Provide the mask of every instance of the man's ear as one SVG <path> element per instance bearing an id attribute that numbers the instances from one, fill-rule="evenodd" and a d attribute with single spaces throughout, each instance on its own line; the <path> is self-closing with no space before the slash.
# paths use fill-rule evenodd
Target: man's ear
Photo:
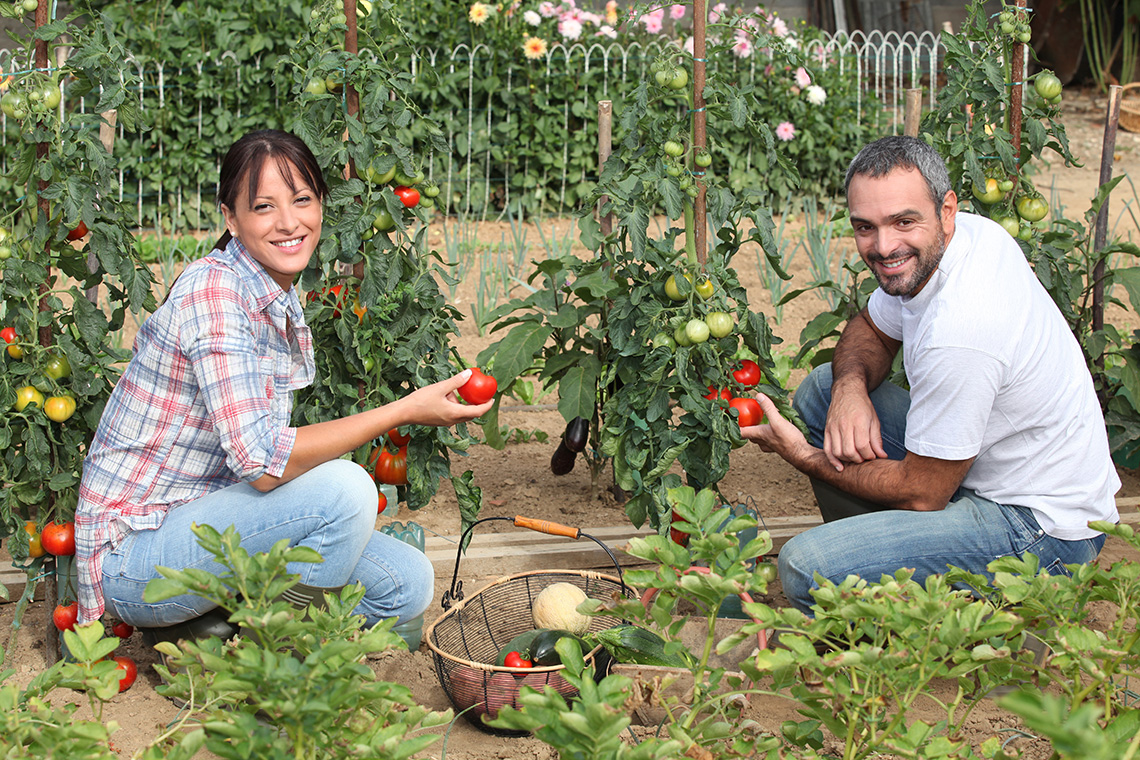
<path id="1" fill-rule="evenodd" d="M 955 229 L 955 220 L 958 207 L 958 200 L 955 192 L 951 190 L 947 192 L 940 209 L 940 218 L 942 225 L 943 231 L 947 241 L 951 238 Z"/>

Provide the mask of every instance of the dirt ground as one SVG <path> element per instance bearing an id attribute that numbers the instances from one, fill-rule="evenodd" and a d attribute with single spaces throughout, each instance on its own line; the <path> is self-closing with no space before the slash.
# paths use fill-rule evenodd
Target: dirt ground
<path id="1" fill-rule="evenodd" d="M 511 443 L 501 452 L 477 445 L 466 458 L 455 457 L 453 469 L 457 474 L 471 468 L 484 495 L 483 517 L 520 515 L 549 519 L 587 529 L 628 524 L 623 510 L 608 493 L 593 493 L 587 468 L 580 465 L 564 478 L 551 475 L 548 463 L 564 424 L 547 397 L 530 408 L 513 399 L 505 399 L 500 423 L 522 431 L 546 431 L 550 440 Z M 732 469 L 720 486 L 728 499 L 753 500 L 762 517 L 817 514 L 807 480 L 777 457 L 748 446 L 733 453 Z M 1044 193 L 1052 186 L 1067 207 L 1069 217 L 1080 217 L 1097 187 L 1106 99 L 1085 94 L 1071 96 L 1067 89 L 1065 120 L 1073 149 L 1085 166 L 1081 168 L 1048 167 L 1035 181 Z M 120 724 L 113 743 L 125 758 L 157 736 L 178 716 L 178 708 L 154 692 L 159 677 L 152 669 L 157 654 L 146 650 L 136 634 L 120 649 L 139 663 L 139 679 L 132 689 L 110 701 L 104 717 Z M 555 751 L 532 738 L 504 738 L 486 734 L 460 719 L 425 756 L 463 760 L 494 758 L 555 758 Z M 450 706 L 434 672 L 431 654 L 425 643 L 416 653 L 386 653 L 371 662 L 380 678 L 409 685 L 420 703 L 437 710 Z M 15 680 L 25 682 L 46 665 L 45 646 L 40 632 L 48 614 L 45 603 L 39 601 L 30 607 L 7 666 L 15 668 Z M 397 520 L 414 519 L 430 534 L 452 536 L 458 532 L 459 520 L 453 490 L 444 483 L 432 504 L 414 514 L 401 507 Z M 1136 223 L 1140 202 L 1135 186 L 1126 179 L 1112 201 L 1109 225 L 1114 234 L 1140 241 Z M 785 306 L 780 322 L 772 321 L 774 332 L 795 347 L 800 329 L 825 306 L 810 293 Z M 988 703 L 977 710 L 964 738 L 975 745 L 1017 724 L 1011 715 Z M 772 315 L 769 297 L 757 274 L 755 252 L 745 250 L 734 262 L 754 309 Z M 1114 173 L 1140 176 L 1140 135 L 1121 131 L 1117 137 Z M 790 703 L 772 699 L 752 701 L 753 718 L 774 731 L 784 719 L 795 717 Z M 479 225 L 477 249 L 492 257 L 497 244 L 512 237 L 508 225 L 494 222 Z M 493 338 L 477 335 L 469 321 L 457 342 L 460 353 L 471 361 Z M 477 278 L 470 273 L 452 299 L 469 314 L 476 297 Z M 568 220 L 542 221 L 544 236 L 558 240 L 575 239 Z M 1019 737 L 1012 746 L 1034 757 L 1047 755 L 1044 741 Z M 1123 470 L 1121 497 L 1140 497 L 1140 475 Z M 1111 539 L 1099 560 L 1107 564 L 1133 554 Z M 792 264 L 796 285 L 808 282 L 806 256 L 800 254 Z M 539 230 L 531 230 L 527 239 L 533 247 L 527 259 L 544 257 Z M 0 629 L 10 631 L 15 604 L 0 605 Z M 436 578 L 436 599 L 440 598 L 452 580 L 449 572 Z M 438 225 L 429 233 L 432 244 L 444 248 L 444 230 Z M 478 589 L 490 578 L 463 578 L 467 590 Z M 1106 320 L 1118 323 L 1134 320 L 1135 314 L 1110 314 Z M 768 602 L 784 605 L 777 585 Z M 442 613 L 437 604 L 428 609 L 429 620 Z M 793 372 L 792 385 L 803 375 Z M 81 706 L 78 716 L 89 714 Z M 791 219 L 791 229 L 801 222 Z"/>

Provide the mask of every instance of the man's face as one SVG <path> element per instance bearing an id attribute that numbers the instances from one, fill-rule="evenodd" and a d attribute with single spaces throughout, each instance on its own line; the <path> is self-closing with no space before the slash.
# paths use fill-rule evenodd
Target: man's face
<path id="1" fill-rule="evenodd" d="M 940 206 L 935 207 L 925 181 L 917 169 L 898 168 L 881 177 L 858 175 L 852 178 L 848 192 L 849 211 L 859 254 L 875 276 L 882 290 L 890 295 L 917 295 L 939 265 L 948 241 L 953 236 L 957 197 L 950 191 Z"/>

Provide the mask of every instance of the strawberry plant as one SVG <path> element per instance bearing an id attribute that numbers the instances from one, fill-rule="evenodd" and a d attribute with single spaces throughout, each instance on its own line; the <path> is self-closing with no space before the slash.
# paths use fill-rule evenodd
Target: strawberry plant
<path id="1" fill-rule="evenodd" d="M 279 71 L 281 90 L 292 93 L 297 105 L 289 127 L 308 144 L 323 166 L 331 192 L 324 205 L 325 221 L 319 250 L 302 276 L 302 286 L 311 292 L 306 308 L 306 322 L 313 332 L 318 374 L 313 385 L 296 393 L 296 414 L 306 423 L 339 417 L 391 401 L 417 387 L 449 377 L 456 371 L 450 357 L 450 336 L 457 331 L 458 310 L 446 303 L 432 274 L 433 251 L 427 246 L 425 222 L 434 211 L 398 188 L 427 188 L 420 158 L 396 136 L 413 121 L 426 131 L 434 149 L 445 147 L 441 131 L 408 100 L 410 82 L 394 62 L 409 51 L 393 7 L 377 5 L 372 12 L 348 19 L 342 3 L 326 0 L 311 10 L 309 33 L 299 41 Z M 424 506 L 435 493 L 441 478 L 450 478 L 449 450 L 463 450 L 470 443 L 463 425 L 457 433 L 445 427 L 415 429 L 407 446 L 406 502 L 412 510 Z M 356 462 L 365 465 L 374 446 L 368 445 L 355 452 Z M 465 515 L 478 510 L 478 504 L 468 504 L 465 490 L 461 503 Z"/>
<path id="2" fill-rule="evenodd" d="M 74 14 L 64 19 L 49 20 L 41 6 L 41 26 L 19 40 L 22 50 L 16 59 L 34 62 L 29 71 L 15 71 L 6 96 L 20 95 L 30 106 L 18 115 L 18 138 L 9 142 L 6 183 L 18 189 L 19 200 L 0 211 L 0 223 L 10 255 L 1 261 L 0 320 L 17 338 L 6 347 L 0 379 L 0 479 L 0 536 L 7 536 L 11 553 L 19 561 L 30 558 L 26 521 L 70 523 L 74 515 L 82 460 L 125 355 L 111 344 L 110 336 L 122 328 L 125 314 L 153 308 L 152 275 L 137 258 L 128 209 L 105 191 L 117 185 L 118 164 L 99 139 L 105 112 L 116 110 L 119 124 L 136 129 L 139 110 L 128 89 L 137 84 L 125 49 L 100 19 Z M 73 103 L 87 95 L 88 109 L 59 111 L 61 86 Z M 49 65 L 61 44 L 75 47 L 61 68 Z M 0 10 L 5 15 L 23 15 L 4 2 Z M 81 226 L 88 231 L 81 239 L 73 234 Z M 97 291 L 99 304 L 87 297 Z"/>

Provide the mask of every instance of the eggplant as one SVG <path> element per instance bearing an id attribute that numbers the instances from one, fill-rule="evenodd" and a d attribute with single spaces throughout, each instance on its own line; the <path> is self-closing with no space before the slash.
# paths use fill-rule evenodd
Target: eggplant
<path id="1" fill-rule="evenodd" d="M 567 424 L 562 437 L 563 442 L 566 448 L 575 453 L 582 452 L 585 448 L 588 440 L 589 430 L 589 422 L 586 418 L 578 416 L 574 418 Z"/>
<path id="2" fill-rule="evenodd" d="M 559 445 L 552 457 L 550 465 L 552 473 L 557 476 L 565 475 L 572 471 L 575 464 L 577 453 L 567 448 L 564 441 L 560 441 Z"/>

